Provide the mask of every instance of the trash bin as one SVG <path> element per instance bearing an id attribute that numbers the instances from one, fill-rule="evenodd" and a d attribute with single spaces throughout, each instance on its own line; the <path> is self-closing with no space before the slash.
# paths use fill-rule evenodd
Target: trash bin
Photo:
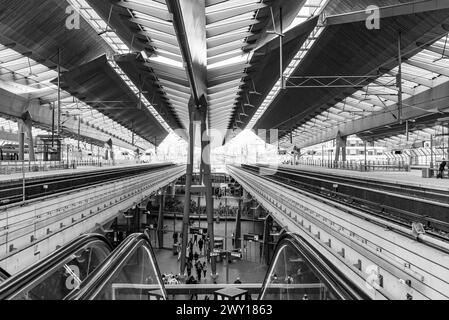
<path id="1" fill-rule="evenodd" d="M 425 168 L 423 169 L 422 170 L 422 177 L 425 178 L 431 178 L 432 174 L 431 173 L 431 169 L 429 168 Z"/>

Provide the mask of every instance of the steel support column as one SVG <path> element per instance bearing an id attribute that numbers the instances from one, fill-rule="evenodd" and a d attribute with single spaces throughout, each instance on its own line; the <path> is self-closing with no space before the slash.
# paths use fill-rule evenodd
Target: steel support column
<path id="1" fill-rule="evenodd" d="M 206 101 L 202 99 L 203 103 L 202 107 L 201 128 L 202 140 L 201 144 L 202 146 L 201 161 L 203 169 L 203 177 L 205 189 L 206 210 L 207 216 L 208 229 L 209 245 L 209 251 L 213 252 L 215 244 L 214 227 L 214 212 L 213 207 L 212 184 L 211 174 L 210 151 L 210 147 L 209 145 L 210 139 L 209 135 L 207 131 L 206 121 L 207 117 L 207 106 Z M 211 257 L 211 277 L 217 277 L 216 268 L 216 261 L 215 257 Z"/>
<path id="2" fill-rule="evenodd" d="M 403 96 L 402 75 L 402 36 L 400 32 L 399 31 L 398 38 L 398 72 L 397 77 L 398 97 L 398 120 L 401 125 L 403 121 Z"/>
<path id="3" fill-rule="evenodd" d="M 264 236 L 263 241 L 264 245 L 263 250 L 263 256 L 267 265 L 270 263 L 270 243 L 271 237 L 270 235 L 272 227 L 273 219 L 270 215 L 267 215 L 267 216 L 264 223 Z"/>
<path id="4" fill-rule="evenodd" d="M 163 227 L 164 215 L 164 211 L 163 209 L 165 205 L 165 189 L 161 189 L 161 193 L 159 197 L 159 211 L 157 229 L 158 245 L 161 250 L 163 247 Z"/>
<path id="5" fill-rule="evenodd" d="M 32 122 L 30 114 L 26 111 L 18 121 L 19 155 L 19 160 L 24 160 L 25 152 L 25 139 L 28 143 L 28 147 L 29 161 L 35 161 L 34 143 L 33 139 L 32 128 Z"/>
<path id="6" fill-rule="evenodd" d="M 347 137 L 342 137 L 339 131 L 336 138 L 336 147 L 335 162 L 341 161 L 340 160 L 340 151 L 342 156 L 342 161 L 346 161 L 346 151 Z"/>
<path id="7" fill-rule="evenodd" d="M 189 148 L 187 165 L 186 172 L 185 198 L 183 218 L 182 233 L 181 261 L 180 270 L 180 274 L 184 275 L 185 270 L 186 266 L 186 258 L 188 239 L 188 232 L 190 213 L 190 208 L 191 190 L 193 170 L 194 154 L 195 134 L 194 111 L 189 107 L 190 114 L 189 133 Z M 193 102 L 191 98 L 190 104 Z"/>
<path id="8" fill-rule="evenodd" d="M 341 141 L 342 157 L 342 161 L 345 162 L 346 162 L 347 158 L 346 156 L 347 154 L 346 155 L 347 148 L 346 150 L 347 146 L 347 137 L 342 137 Z"/>
<path id="9" fill-rule="evenodd" d="M 242 243 L 241 238 L 241 224 L 242 206 L 242 201 L 243 200 L 239 199 L 238 211 L 237 213 L 235 229 L 235 236 L 234 234 L 235 240 L 234 245 L 234 249 L 241 249 L 242 245 L 240 244 Z"/>
<path id="10" fill-rule="evenodd" d="M 26 112 L 19 121 L 19 127 L 21 123 L 24 130 L 23 132 L 26 132 L 27 139 L 29 152 L 29 161 L 36 161 L 35 156 L 34 143 L 32 129 L 32 122 L 31 115 L 27 112 Z"/>
<path id="11" fill-rule="evenodd" d="M 25 160 L 24 159 L 25 151 L 25 135 L 24 128 L 23 124 L 20 123 L 20 119 L 18 125 L 18 136 L 19 152 L 19 156 L 18 160 L 21 161 Z"/>
<path id="12" fill-rule="evenodd" d="M 364 140 L 364 171 L 367 171 L 367 140 Z"/>

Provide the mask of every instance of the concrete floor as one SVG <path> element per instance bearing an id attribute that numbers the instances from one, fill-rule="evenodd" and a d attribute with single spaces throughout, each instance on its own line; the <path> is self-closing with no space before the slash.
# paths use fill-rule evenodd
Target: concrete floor
<path id="1" fill-rule="evenodd" d="M 248 242 L 244 241 L 242 253 L 244 259 L 235 261 L 228 265 L 228 283 L 234 283 L 237 277 L 240 277 L 241 281 L 245 283 L 262 283 L 268 268 L 261 260 L 260 249 L 260 243 Z M 162 249 L 155 249 L 156 258 L 158 262 L 161 273 L 169 273 L 178 274 L 180 271 L 180 263 L 177 256 L 173 254 L 172 250 Z M 214 224 L 215 234 L 218 237 L 224 237 L 226 228 L 228 238 L 227 241 L 227 249 L 233 249 L 231 238 L 231 234 L 235 231 L 235 221 L 229 221 L 227 229 L 224 222 Z M 263 233 L 263 223 L 259 222 L 255 223 L 251 222 L 242 222 L 242 234 L 253 232 L 258 233 Z M 222 284 L 226 283 L 226 265 L 224 261 L 217 263 L 217 271 L 218 275 L 217 282 Z M 172 248 L 173 244 L 173 232 L 166 232 L 164 235 L 164 248 Z M 210 264 L 208 264 L 208 269 L 206 279 L 202 279 L 201 284 L 214 283 L 210 276 L 211 270 Z M 179 232 L 182 226 L 182 221 L 176 221 L 176 230 Z M 167 220 L 163 223 L 170 226 L 173 231 L 173 221 Z M 155 237 L 152 237 L 153 248 L 157 248 L 155 241 Z M 196 243 L 193 250 L 198 252 L 200 251 Z M 202 222 L 200 226 L 205 227 L 205 222 Z M 194 222 L 193 226 L 198 226 L 198 222 Z M 201 257 L 200 260 L 205 261 L 205 257 Z M 196 277 L 196 273 L 193 275 Z"/>
<path id="2" fill-rule="evenodd" d="M 216 264 L 217 268 L 218 277 L 216 280 L 218 284 L 234 283 L 234 282 L 238 276 L 243 283 L 262 284 L 269 267 L 262 263 L 257 263 L 245 261 L 236 261 L 228 265 L 228 283 L 226 277 L 226 265 L 224 261 Z M 163 249 L 154 249 L 161 274 L 168 273 L 179 274 L 180 270 L 180 263 L 170 250 Z M 211 271 L 211 267 L 209 263 L 206 278 L 201 278 L 201 284 L 213 284 L 213 280 L 210 275 Z M 205 261 L 205 258 L 201 258 L 200 261 Z M 196 279 L 196 273 L 192 273 Z"/>

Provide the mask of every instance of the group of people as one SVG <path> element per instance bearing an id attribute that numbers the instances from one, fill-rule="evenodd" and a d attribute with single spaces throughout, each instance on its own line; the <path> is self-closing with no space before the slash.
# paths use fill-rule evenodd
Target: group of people
<path id="1" fill-rule="evenodd" d="M 189 240 L 187 248 L 187 259 L 186 266 L 187 274 L 188 278 L 187 283 L 193 284 L 196 283 L 200 283 L 202 278 L 205 278 L 207 273 L 207 261 L 201 261 L 201 255 L 206 255 L 208 246 L 208 238 L 204 235 L 199 235 L 195 234 Z M 194 270 L 196 273 L 196 279 L 192 273 Z M 195 246 L 196 244 L 198 251 L 194 250 Z"/>
<path id="2" fill-rule="evenodd" d="M 224 206 L 220 201 L 218 209 L 215 210 L 215 214 L 218 214 L 218 216 L 226 216 L 224 215 L 233 216 L 237 216 L 238 211 L 238 207 Z"/>
<path id="3" fill-rule="evenodd" d="M 163 274 L 162 276 L 162 280 L 165 285 L 175 285 L 180 284 L 180 282 L 179 275 L 175 275 L 172 273 L 168 274 Z"/>

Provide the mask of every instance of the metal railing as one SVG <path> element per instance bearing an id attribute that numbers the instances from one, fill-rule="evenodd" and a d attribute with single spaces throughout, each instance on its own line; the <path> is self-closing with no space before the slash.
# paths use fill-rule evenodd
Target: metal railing
<path id="1" fill-rule="evenodd" d="M 366 172 L 375 171 L 410 171 L 410 163 L 403 161 L 353 161 L 355 160 L 347 161 L 339 161 L 317 160 L 313 160 L 309 159 L 305 160 L 296 161 L 293 165 L 304 165 L 320 167 L 334 169 L 338 169 L 356 171 Z"/>
<path id="2" fill-rule="evenodd" d="M 24 173 L 35 172 L 42 172 L 59 170 L 63 170 L 76 169 L 79 167 L 101 167 L 123 165 L 130 165 L 143 164 L 143 161 L 132 161 L 128 160 L 124 161 L 89 160 L 63 161 L 0 161 L 0 175 L 4 174 L 5 175 L 26 172 Z"/>

